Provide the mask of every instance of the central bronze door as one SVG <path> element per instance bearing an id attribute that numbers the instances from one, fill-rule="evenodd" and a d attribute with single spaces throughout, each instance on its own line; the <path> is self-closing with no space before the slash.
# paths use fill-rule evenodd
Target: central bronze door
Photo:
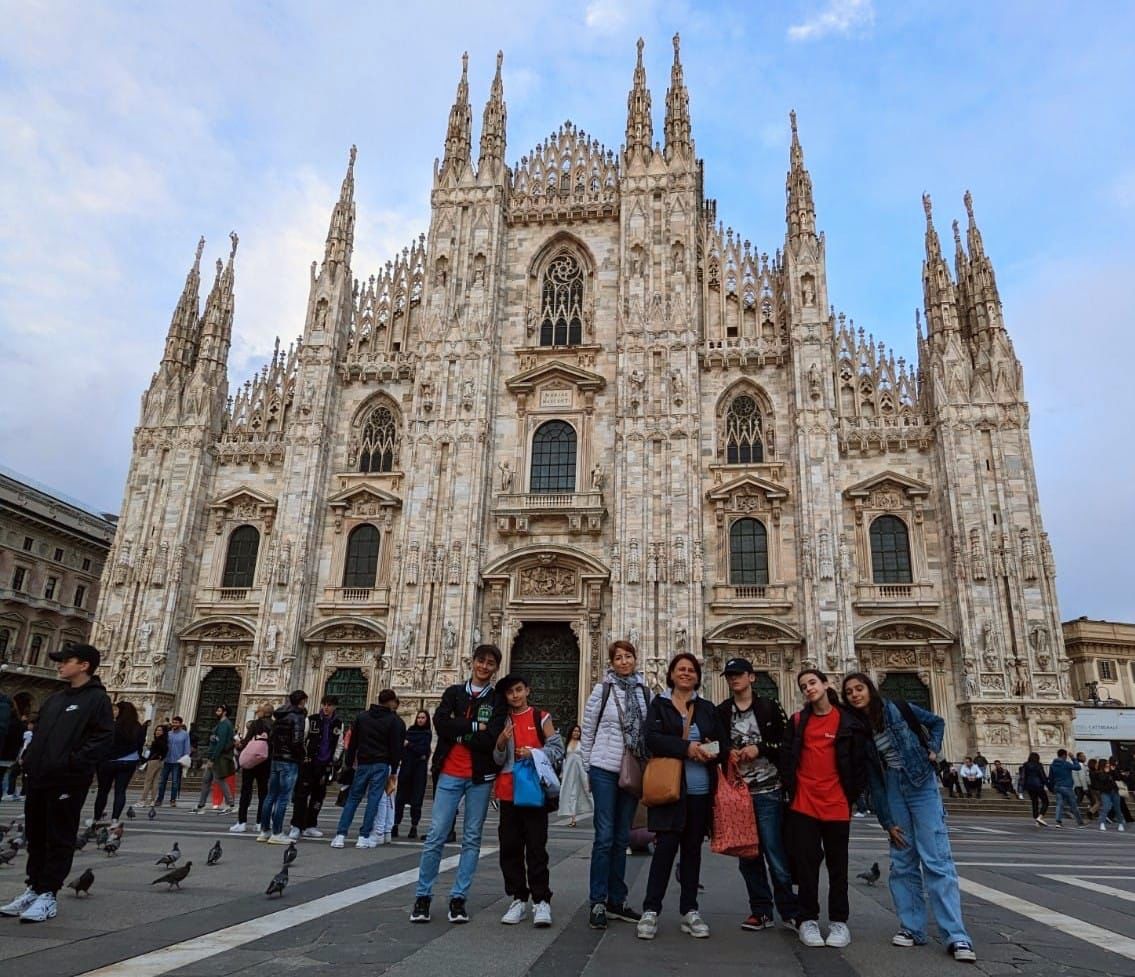
<path id="1" fill-rule="evenodd" d="M 552 714 L 556 727 L 565 737 L 577 718 L 579 691 L 579 647 L 575 636 L 567 622 L 525 622 L 513 643 L 511 654 L 511 671 L 523 675 L 531 686 L 530 702 Z"/>

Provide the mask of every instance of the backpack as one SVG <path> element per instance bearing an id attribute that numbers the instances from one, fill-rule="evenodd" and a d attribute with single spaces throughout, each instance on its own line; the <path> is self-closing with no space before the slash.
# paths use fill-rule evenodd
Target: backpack
<path id="1" fill-rule="evenodd" d="M 892 701 L 899 710 L 908 726 L 920 742 L 924 750 L 929 751 L 929 734 L 925 726 L 917 719 L 909 702 L 897 699 Z"/>
<path id="2" fill-rule="evenodd" d="M 611 693 L 612 686 L 609 682 L 604 684 L 600 708 L 597 716 L 597 720 L 601 720 Z M 638 687 L 642 692 L 644 700 L 644 724 L 645 722 L 645 715 L 651 700 L 651 693 L 645 684 L 639 684 Z"/>
<path id="3" fill-rule="evenodd" d="M 242 770 L 249 770 L 267 761 L 269 757 L 268 734 L 260 734 L 249 741 L 242 749 L 238 758 L 238 764 Z"/>

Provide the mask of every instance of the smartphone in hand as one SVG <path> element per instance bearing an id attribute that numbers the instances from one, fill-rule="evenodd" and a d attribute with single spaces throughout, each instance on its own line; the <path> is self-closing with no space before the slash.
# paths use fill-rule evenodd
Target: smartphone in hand
<path id="1" fill-rule="evenodd" d="M 720 744 L 717 740 L 699 744 L 704 753 L 712 757 L 718 757 L 720 750 Z"/>

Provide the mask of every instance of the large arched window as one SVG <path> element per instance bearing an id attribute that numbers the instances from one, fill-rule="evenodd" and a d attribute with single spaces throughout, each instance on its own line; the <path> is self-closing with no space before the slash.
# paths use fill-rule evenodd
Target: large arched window
<path id="1" fill-rule="evenodd" d="M 582 341 L 582 322 L 584 275 L 579 261 L 571 254 L 565 252 L 559 254 L 550 262 L 545 271 L 541 291 L 541 311 L 540 346 L 579 345 Z"/>
<path id="2" fill-rule="evenodd" d="M 346 558 L 343 579 L 343 588 L 353 588 L 368 589 L 375 586 L 379 552 L 379 530 L 371 524 L 364 524 L 356 527 L 348 536 Z"/>
<path id="3" fill-rule="evenodd" d="M 903 520 L 889 514 L 876 518 L 870 528 L 870 534 L 873 580 L 876 584 L 905 583 L 912 583 L 912 572 L 908 530 Z"/>
<path id="4" fill-rule="evenodd" d="M 533 437 L 530 488 L 531 493 L 541 493 L 574 492 L 576 487 L 576 468 L 577 436 L 573 427 L 564 421 L 554 420 L 541 425 Z"/>
<path id="5" fill-rule="evenodd" d="M 726 464 L 748 464 L 763 462 L 763 442 L 761 430 L 762 419 L 756 400 L 750 395 L 742 394 L 735 397 L 730 404 L 726 418 L 725 447 L 726 445 Z"/>
<path id="6" fill-rule="evenodd" d="M 398 431 L 396 419 L 390 408 L 380 404 L 371 411 L 363 427 L 359 461 L 359 472 L 369 473 L 388 472 L 393 470 L 397 459 L 398 439 Z"/>
<path id="7" fill-rule="evenodd" d="M 260 536 L 259 532 L 252 526 L 244 525 L 237 528 L 230 536 L 222 581 L 222 588 L 249 588 L 253 586 Z"/>
<path id="8" fill-rule="evenodd" d="M 758 520 L 750 518 L 744 518 L 734 521 L 730 528 L 730 584 L 734 586 L 763 586 L 769 583 L 767 533 L 764 525 Z"/>

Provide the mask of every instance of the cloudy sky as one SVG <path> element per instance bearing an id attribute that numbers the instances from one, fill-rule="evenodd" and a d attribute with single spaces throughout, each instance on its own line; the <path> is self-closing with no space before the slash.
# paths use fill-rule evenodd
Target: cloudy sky
<path id="1" fill-rule="evenodd" d="M 770 4 L 607 0 L 550 5 L 525 3 L 195 4 L 0 2 L 0 462 L 109 512 L 119 507 L 139 398 L 160 358 L 164 335 L 199 234 L 207 237 L 206 264 L 226 252 L 228 231 L 240 232 L 231 381 L 238 384 L 262 362 L 277 334 L 286 341 L 301 332 L 310 261 L 319 256 L 350 144 L 359 144 L 355 273 L 365 277 L 427 227 L 431 167 L 441 148 L 462 51 L 468 49 L 475 121 L 487 94 L 497 48 L 503 48 L 511 162 L 568 118 L 613 148 L 621 143 L 636 37 L 642 34 L 659 135 L 674 31 L 680 31 L 697 148 L 721 218 L 769 253 L 783 241 L 788 109 L 796 108 L 827 246 L 830 293 L 837 307 L 908 358 L 914 354 L 913 311 L 921 301 L 922 191 L 930 191 L 945 240 L 968 187 L 996 268 L 1009 327 L 1024 367 L 1044 515 L 1056 548 L 1063 615 L 1135 620 L 1135 599 L 1124 560 L 1135 548 L 1135 444 L 1127 376 L 1135 361 L 1135 314 L 1124 294 L 1135 249 L 1135 7 L 1115 3 L 1090 16 L 1082 4 L 958 4 L 817 0 Z"/>

